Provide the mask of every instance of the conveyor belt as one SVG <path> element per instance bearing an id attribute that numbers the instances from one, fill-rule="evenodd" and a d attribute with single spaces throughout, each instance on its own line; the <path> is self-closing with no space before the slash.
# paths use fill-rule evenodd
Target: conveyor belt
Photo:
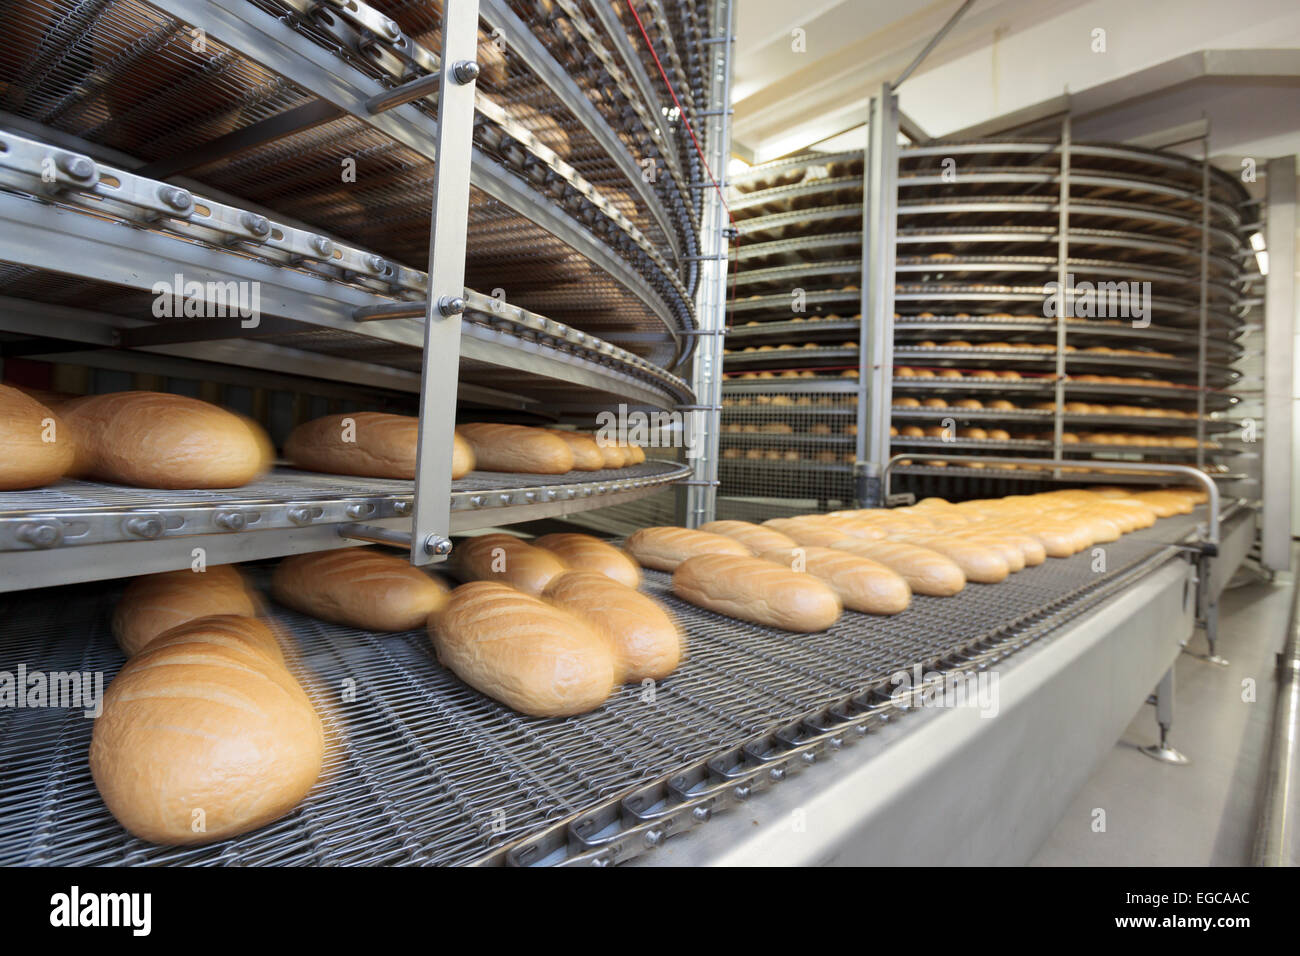
<path id="1" fill-rule="evenodd" d="M 890 619 L 849 613 L 826 634 L 797 635 L 742 623 L 693 608 L 667 596 L 666 576 L 651 572 L 645 590 L 668 603 L 689 634 L 689 661 L 648 699 L 643 687 L 625 687 L 597 712 L 571 719 L 521 718 L 468 688 L 438 666 L 423 632 L 379 635 L 322 623 L 276 607 L 271 613 L 295 638 L 290 664 L 313 697 L 326 725 L 329 754 L 324 776 L 299 810 L 260 831 L 210 846 L 185 849 L 152 846 L 128 836 L 109 815 L 93 787 L 86 758 L 93 722 L 77 710 L 49 707 L 0 710 L 0 865 L 208 864 L 419 864 L 494 861 L 535 862 L 563 843 L 601 854 L 597 822 L 617 824 L 619 799 L 639 789 L 643 795 L 624 806 L 649 812 L 645 789 L 675 782 L 687 792 L 671 804 L 702 807 L 695 821 L 728 804 L 733 782 L 772 783 L 764 757 L 809 737 L 811 727 L 865 727 L 883 702 L 871 693 L 897 672 L 918 664 L 931 671 L 995 660 L 1173 555 L 1166 545 L 1188 534 L 1196 518 L 1172 518 L 1106 546 L 1109 570 L 1099 575 L 1088 552 L 1023 571 L 999 586 L 972 585 L 952 599 L 916 597 L 911 610 Z M 123 662 L 107 628 L 117 586 L 87 585 L 9 596 L 0 605 L 0 671 L 95 671 L 109 678 Z M 652 843 L 621 844 L 612 863 Z M 713 772 L 701 776 L 701 761 L 717 756 Z M 744 744 L 756 763 L 734 756 Z M 355 690 L 354 701 L 340 698 L 344 687 Z"/>

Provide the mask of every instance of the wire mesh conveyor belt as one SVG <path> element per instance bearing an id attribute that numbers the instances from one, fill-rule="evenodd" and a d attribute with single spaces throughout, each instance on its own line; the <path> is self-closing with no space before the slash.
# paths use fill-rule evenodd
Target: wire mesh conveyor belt
<path id="1" fill-rule="evenodd" d="M 274 606 L 271 613 L 295 639 L 290 664 L 314 700 L 325 724 L 329 751 L 324 776 L 297 811 L 259 831 L 206 847 L 168 849 L 129 837 L 106 811 L 91 781 L 86 756 L 93 724 L 81 711 L 48 707 L 0 709 L 0 865 L 211 864 L 460 864 L 486 860 L 532 862 L 545 856 L 557 832 L 530 846 L 529 841 L 558 825 L 564 843 L 625 859 L 649 843 L 583 846 L 598 812 L 637 790 L 644 808 L 645 788 L 675 783 L 687 787 L 686 804 L 707 792 L 689 782 L 701 761 L 720 758 L 744 746 L 757 755 L 776 751 L 782 729 L 834 724 L 839 713 L 849 729 L 882 701 L 870 694 L 901 669 L 971 667 L 997 659 L 1172 556 L 1166 544 L 1183 538 L 1196 522 L 1186 515 L 1107 545 L 1109 571 L 1099 575 L 1088 552 L 1024 570 L 999 586 L 972 585 L 951 599 L 916 597 L 911 610 L 890 619 L 848 613 L 825 634 L 798 635 L 745 624 L 691 607 L 668 596 L 666 575 L 650 572 L 645 589 L 669 605 L 689 634 L 689 659 L 678 672 L 658 685 L 651 704 L 640 686 L 625 687 L 598 711 L 577 718 L 544 720 L 519 717 L 462 684 L 438 665 L 423 632 L 381 635 L 320 622 Z M 107 681 L 123 662 L 107 624 L 119 588 L 101 584 L 18 594 L 0 600 L 0 670 L 101 671 Z M 727 804 L 721 791 L 703 799 L 714 810 Z"/>

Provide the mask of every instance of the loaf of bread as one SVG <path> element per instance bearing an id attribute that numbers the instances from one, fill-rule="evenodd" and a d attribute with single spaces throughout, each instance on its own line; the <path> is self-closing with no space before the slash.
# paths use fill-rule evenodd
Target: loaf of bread
<path id="1" fill-rule="evenodd" d="M 174 845 L 206 844 L 255 829 L 290 812 L 317 781 L 323 764 L 324 738 L 320 721 L 307 695 L 283 667 L 254 650 L 203 642 L 179 642 L 147 650 L 128 661 L 105 692 L 102 715 L 95 721 L 89 757 L 93 779 L 110 812 L 131 834 L 154 843 Z"/>
<path id="2" fill-rule="evenodd" d="M 536 474 L 562 474 L 574 469 L 575 457 L 567 442 L 553 433 L 544 429 L 505 424 L 473 423 L 460 426 L 457 430 L 472 446 L 478 470 Z"/>
<path id="3" fill-rule="evenodd" d="M 511 586 L 531 595 L 540 595 L 552 578 L 567 569 L 564 561 L 550 550 L 538 547 L 507 533 L 494 533 L 469 538 L 457 544 L 452 554 L 450 570 L 463 581 L 493 581 Z"/>
<path id="4" fill-rule="evenodd" d="M 830 547 L 850 535 L 827 522 L 816 518 L 800 517 L 771 519 L 764 522 L 763 526 L 787 536 L 802 546 Z"/>
<path id="5" fill-rule="evenodd" d="M 570 533 L 556 533 L 537 538 L 532 544 L 555 554 L 565 566 L 572 569 L 598 572 L 631 588 L 639 587 L 641 579 L 640 567 L 625 552 L 607 542 L 589 535 Z"/>
<path id="6" fill-rule="evenodd" d="M 564 572 L 551 580 L 543 595 L 546 600 L 585 619 L 597 631 L 611 640 L 615 653 L 617 682 L 639 682 L 646 679 L 659 680 L 671 674 L 679 665 L 683 649 L 683 637 L 675 622 L 664 608 L 651 598 L 632 588 L 594 571 L 575 570 Z"/>
<path id="7" fill-rule="evenodd" d="M 453 448 L 451 476 L 453 480 L 461 478 L 476 468 L 475 454 L 471 445 L 458 431 L 453 433 Z"/>
<path id="8" fill-rule="evenodd" d="M 1010 575 L 1011 569 L 1005 557 L 993 548 L 942 535 L 917 532 L 908 534 L 902 537 L 904 541 L 924 547 L 950 558 L 960 567 L 967 580 L 979 583 L 998 583 Z"/>
<path id="9" fill-rule="evenodd" d="M 757 554 L 768 551 L 797 546 L 796 541 L 772 528 L 743 521 L 731 520 L 717 520 L 701 525 L 698 530 L 709 533 L 720 534 L 740 542 Z"/>
<path id="10" fill-rule="evenodd" d="M 595 440 L 588 435 L 573 431 L 555 429 L 548 431 L 564 441 L 572 453 L 574 459 L 573 470 L 584 471 L 594 471 L 603 469 L 605 465 L 605 457 Z"/>
<path id="11" fill-rule="evenodd" d="M 627 459 L 626 465 L 633 465 L 643 463 L 646 459 L 646 453 L 642 447 L 634 444 L 629 444 L 625 446 Z"/>
<path id="12" fill-rule="evenodd" d="M 377 478 L 414 479 L 416 470 L 419 422 L 417 417 L 373 412 L 353 412 L 314 419 L 294 428 L 284 446 L 285 457 L 294 466 L 305 470 Z"/>
<path id="13" fill-rule="evenodd" d="M 630 463 L 627 449 L 613 442 L 606 443 L 596 438 L 597 445 L 604 458 L 604 468 L 609 469 L 616 469 L 624 467 Z"/>
<path id="14" fill-rule="evenodd" d="M 598 707 L 615 688 L 616 658 L 612 642 L 575 614 L 495 581 L 478 581 L 455 588 L 444 610 L 431 619 L 430 634 L 439 662 L 472 687 L 520 713 L 540 717 L 558 717 L 583 713 Z"/>
<path id="15" fill-rule="evenodd" d="M 228 488 L 245 485 L 266 469 L 265 442 L 239 417 L 212 404 L 184 396 L 144 391 L 133 391 L 98 395 L 65 403 L 60 410 L 77 446 L 73 469 L 79 476 L 141 487 L 168 489 Z"/>
<path id="16" fill-rule="evenodd" d="M 903 577 L 885 565 L 844 550 L 809 546 L 774 550 L 761 553 L 760 558 L 797 571 L 809 573 L 831 586 L 847 609 L 872 614 L 891 615 L 905 610 L 911 603 L 911 589 Z"/>
<path id="17" fill-rule="evenodd" d="M 949 558 L 933 550 L 916 545 L 897 541 L 875 541 L 847 538 L 835 544 L 834 548 L 875 561 L 890 568 L 903 577 L 913 592 L 931 596 L 950 596 L 959 592 L 965 587 L 966 578 L 960 566 Z"/>
<path id="18" fill-rule="evenodd" d="M 626 539 L 625 548 L 643 567 L 665 571 L 672 571 L 689 557 L 712 553 L 750 557 L 753 553 L 751 549 L 737 540 L 721 535 L 697 530 L 667 526 L 655 526 L 638 530 Z"/>
<path id="19" fill-rule="evenodd" d="M 398 555 L 368 548 L 347 548 L 289 556 L 280 561 L 271 578 L 271 594 L 278 603 L 313 617 L 365 630 L 382 631 L 404 631 L 424 627 L 429 617 L 446 603 L 449 590 L 442 581 L 415 567 Z"/>
<path id="20" fill-rule="evenodd" d="M 234 565 L 213 565 L 202 572 L 179 570 L 135 577 L 127 586 L 113 613 L 112 628 L 115 639 L 128 657 L 137 653 L 158 636 L 186 622 L 214 615 L 255 616 L 258 612 L 256 596 Z"/>
<path id="21" fill-rule="evenodd" d="M 672 575 L 672 593 L 692 604 L 731 617 L 767 626 L 800 632 L 816 632 L 826 630 L 840 617 L 842 606 L 839 598 L 829 585 L 810 574 L 795 572 L 758 558 L 713 553 L 698 555 L 684 560 Z"/>
<path id="22" fill-rule="evenodd" d="M 0 465 L 0 491 L 41 487 L 58 480 L 73 466 L 74 458 L 73 434 L 50 409 L 18 389 L 0 385 Z"/>
<path id="23" fill-rule="evenodd" d="M 216 615 L 194 619 L 164 632 L 147 643 L 141 652 L 183 644 L 214 644 L 240 651 L 260 654 L 273 663 L 283 667 L 285 662 L 282 650 L 270 626 L 259 618 L 235 615 Z"/>
<path id="24" fill-rule="evenodd" d="M 1047 556 L 1044 544 L 1034 536 L 990 523 L 987 527 L 979 525 L 953 532 L 957 536 L 977 541 L 984 540 L 995 540 L 1018 549 L 1022 567 L 1031 567 L 1043 564 Z"/>

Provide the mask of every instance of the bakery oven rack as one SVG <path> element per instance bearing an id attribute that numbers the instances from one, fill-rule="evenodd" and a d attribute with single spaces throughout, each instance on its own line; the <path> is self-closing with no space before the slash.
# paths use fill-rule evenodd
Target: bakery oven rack
<path id="1" fill-rule="evenodd" d="M 523 719 L 460 683 L 437 663 L 424 633 L 381 635 L 323 623 L 271 605 L 270 614 L 292 640 L 287 657 L 324 719 L 329 747 L 325 774 L 295 812 L 253 833 L 201 848 L 171 848 L 148 845 L 127 835 L 106 811 L 91 781 L 86 756 L 93 722 L 77 711 L 50 707 L 0 710 L 0 864 L 92 865 L 151 864 L 608 864 L 626 861 L 727 810 L 872 732 L 887 717 L 909 722 L 886 698 L 891 674 L 919 665 L 928 672 L 985 667 L 1002 660 L 1177 556 L 1176 543 L 1192 533 L 1200 514 L 1169 519 L 1108 545 L 1109 569 L 1099 575 L 1088 552 L 1024 570 L 999 586 L 972 585 L 952 598 L 915 597 L 911 610 L 891 619 L 848 613 L 826 634 L 798 635 L 746 624 L 692 607 L 671 597 L 665 575 L 650 572 L 644 589 L 668 605 L 690 635 L 689 660 L 648 699 L 640 687 L 626 687 L 598 711 L 566 720 Z M 0 597 L 0 669 L 15 671 L 18 665 L 113 674 L 123 661 L 106 625 L 119 588 L 112 584 L 88 584 Z"/>

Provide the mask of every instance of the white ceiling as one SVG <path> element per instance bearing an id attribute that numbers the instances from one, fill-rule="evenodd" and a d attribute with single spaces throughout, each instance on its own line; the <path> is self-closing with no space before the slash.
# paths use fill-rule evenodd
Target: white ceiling
<path id="1" fill-rule="evenodd" d="M 901 109 L 932 136 L 946 135 L 1063 95 L 1104 89 L 1110 102 L 1123 103 L 1127 77 L 1202 50 L 1300 49 L 1300 1 L 1287 0 L 978 0 L 899 92 Z M 737 0 L 737 37 L 733 100 L 735 153 L 748 161 L 764 161 L 818 144 L 818 148 L 857 148 L 866 141 L 861 127 L 870 95 L 898 75 L 960 5 L 959 0 L 805 0 Z M 1300 89 L 1295 78 L 1189 78 L 1184 84 L 1081 120 L 1078 137 L 1130 140 L 1208 117 L 1212 152 L 1223 166 L 1244 155 L 1265 157 L 1300 152 Z M 1106 51 L 1092 50 L 1095 29 L 1105 29 Z M 806 49 L 795 50 L 794 30 L 802 30 Z"/>

